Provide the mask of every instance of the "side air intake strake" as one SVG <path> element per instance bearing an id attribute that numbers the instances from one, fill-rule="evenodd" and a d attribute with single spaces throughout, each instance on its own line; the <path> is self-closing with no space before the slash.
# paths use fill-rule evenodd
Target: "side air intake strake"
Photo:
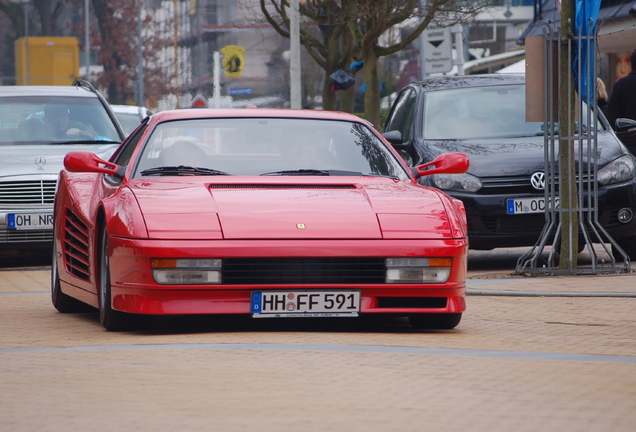
<path id="1" fill-rule="evenodd" d="M 66 268 L 69 273 L 81 279 L 89 281 L 90 277 L 89 254 L 89 231 L 87 227 L 77 216 L 67 209 L 65 213 L 64 228 L 62 246 Z"/>

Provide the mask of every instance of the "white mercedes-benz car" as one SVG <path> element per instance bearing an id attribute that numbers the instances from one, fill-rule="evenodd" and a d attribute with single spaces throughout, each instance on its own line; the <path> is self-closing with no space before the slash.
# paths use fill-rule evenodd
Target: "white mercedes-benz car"
<path id="1" fill-rule="evenodd" d="M 53 204 L 58 176 L 63 167 L 64 156 L 71 151 L 91 151 L 105 159 L 109 157 L 125 137 L 125 133 L 106 100 L 89 82 L 78 80 L 71 86 L 0 86 L 0 250 L 48 249 L 52 246 L 53 226 Z"/>

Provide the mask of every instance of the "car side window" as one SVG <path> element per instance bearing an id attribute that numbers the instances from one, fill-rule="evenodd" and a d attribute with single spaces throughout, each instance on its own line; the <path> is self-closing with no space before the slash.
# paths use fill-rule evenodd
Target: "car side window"
<path id="1" fill-rule="evenodd" d="M 410 140 L 412 135 L 412 126 L 415 113 L 415 104 L 416 98 L 415 91 L 408 89 L 398 97 L 393 110 L 392 115 L 387 124 L 385 131 L 397 130 L 401 132 L 403 141 L 406 142 Z"/>
<path id="2" fill-rule="evenodd" d="M 139 128 L 134 135 L 129 138 L 122 147 L 121 147 L 116 151 L 110 161 L 120 166 L 127 166 L 137 146 L 147 127 L 147 123 Z"/>

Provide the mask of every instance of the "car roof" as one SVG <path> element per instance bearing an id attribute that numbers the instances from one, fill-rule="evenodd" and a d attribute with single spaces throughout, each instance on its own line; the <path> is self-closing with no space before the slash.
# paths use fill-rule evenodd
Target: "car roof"
<path id="1" fill-rule="evenodd" d="M 110 105 L 114 112 L 121 113 L 139 114 L 141 112 L 146 113 L 148 110 L 144 107 L 140 106 L 126 105 L 114 105 L 112 104 Z"/>
<path id="2" fill-rule="evenodd" d="M 525 84 L 525 74 L 479 74 L 477 75 L 453 76 L 433 77 L 411 83 L 410 86 L 414 87 L 418 87 L 425 91 L 431 91 L 467 87 L 491 86 L 496 85 Z"/>
<path id="3" fill-rule="evenodd" d="M 162 111 L 152 116 L 153 123 L 171 120 L 176 120 L 206 118 L 261 118 L 265 117 L 270 118 L 305 119 L 326 120 L 334 120 L 369 123 L 353 114 L 331 111 L 293 109 L 271 108 L 258 108 L 254 109 L 238 108 L 218 109 L 193 108 L 187 109 Z"/>
<path id="4" fill-rule="evenodd" d="M 51 96 L 74 97 L 82 97 L 97 98 L 97 95 L 89 90 L 78 86 L 64 85 L 58 86 L 0 86 L 0 97 L 14 97 L 37 96 Z"/>

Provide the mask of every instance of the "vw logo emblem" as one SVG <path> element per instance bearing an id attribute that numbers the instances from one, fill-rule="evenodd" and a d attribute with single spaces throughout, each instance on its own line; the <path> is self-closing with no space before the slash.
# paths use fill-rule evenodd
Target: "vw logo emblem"
<path id="1" fill-rule="evenodd" d="M 531 175 L 530 180 L 532 187 L 537 190 L 544 190 L 545 188 L 545 173 L 541 172 L 536 172 Z"/>
<path id="2" fill-rule="evenodd" d="M 38 168 L 38 169 L 42 170 L 44 165 L 46 164 L 46 159 L 43 157 L 38 157 L 35 159 L 35 163 Z"/>

